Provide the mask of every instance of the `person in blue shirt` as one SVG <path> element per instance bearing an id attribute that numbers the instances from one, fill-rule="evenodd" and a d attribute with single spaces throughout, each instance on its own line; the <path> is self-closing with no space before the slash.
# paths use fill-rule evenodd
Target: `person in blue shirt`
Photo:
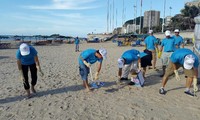
<path id="1" fill-rule="evenodd" d="M 180 48 L 181 44 L 183 49 L 184 47 L 184 42 L 183 38 L 179 35 L 179 29 L 175 29 L 174 31 L 175 35 L 173 36 L 175 40 L 175 45 L 177 49 Z"/>
<path id="2" fill-rule="evenodd" d="M 86 91 L 90 91 L 91 90 L 89 85 L 88 82 L 88 75 L 90 72 L 90 68 L 92 63 L 93 64 L 98 61 L 99 62 L 97 71 L 95 75 L 95 80 L 97 80 L 99 75 L 99 73 L 101 69 L 103 59 L 106 59 L 107 53 L 106 49 L 102 48 L 98 50 L 92 49 L 88 49 L 82 52 L 79 57 L 78 59 L 79 63 L 79 70 L 81 77 L 83 81 L 83 86 L 88 90 Z"/>
<path id="3" fill-rule="evenodd" d="M 178 49 L 171 55 L 169 64 L 166 69 L 166 72 L 162 80 L 162 86 L 159 90 L 160 95 L 161 94 L 165 94 L 167 92 L 164 89 L 165 86 L 168 80 L 168 77 L 174 73 L 175 73 L 175 76 L 178 81 L 180 80 L 180 77 L 177 70 L 181 67 L 183 67 L 186 80 L 186 88 L 185 93 L 189 95 L 194 96 L 194 94 L 190 92 L 190 87 L 193 81 L 194 81 L 193 85 L 194 87 L 194 91 L 198 91 L 197 82 L 198 71 L 199 61 L 198 57 L 190 50 L 185 48 L 182 48 Z"/>
<path id="4" fill-rule="evenodd" d="M 156 69 L 155 65 L 156 67 L 156 52 L 158 49 L 158 44 L 157 40 L 154 36 L 153 34 L 153 30 L 149 30 L 149 36 L 145 39 L 144 43 L 145 41 L 145 48 L 150 51 L 152 52 L 153 62 L 152 61 L 153 69 Z"/>
<path id="5" fill-rule="evenodd" d="M 34 86 L 36 85 L 37 81 L 37 71 L 38 69 L 42 76 L 43 74 L 43 73 L 40 66 L 39 60 L 37 54 L 37 52 L 34 47 L 27 45 L 29 44 L 23 43 L 22 43 L 16 53 L 17 63 L 20 74 L 20 79 L 23 81 L 24 87 L 27 93 L 27 98 L 30 98 L 31 96 L 30 91 L 30 87 L 28 79 L 28 73 L 29 69 L 30 69 L 32 81 L 31 82 L 31 91 L 34 93 L 36 93 Z"/>
<path id="6" fill-rule="evenodd" d="M 118 69 L 119 67 L 118 74 L 118 81 L 120 82 L 126 80 L 128 80 L 128 77 L 129 73 L 134 74 L 143 69 L 141 69 L 142 66 L 144 71 L 143 73 L 143 77 L 146 71 L 146 67 L 149 65 L 151 65 L 152 55 L 151 56 L 151 51 L 147 52 L 145 52 L 145 49 L 141 54 L 138 50 L 132 49 L 130 50 L 125 51 L 122 55 L 118 60 Z M 150 54 L 150 56 L 147 55 Z"/>
<path id="7" fill-rule="evenodd" d="M 75 52 L 79 52 L 79 47 L 80 41 L 78 37 L 76 37 L 75 40 Z"/>
<path id="8" fill-rule="evenodd" d="M 162 60 L 162 64 L 163 74 L 159 76 L 162 77 L 164 76 L 166 67 L 169 63 L 169 58 L 174 51 L 175 49 L 175 41 L 173 37 L 171 37 L 171 33 L 168 29 L 165 33 L 166 38 L 163 39 L 161 43 L 160 51 L 158 51 L 162 53 L 161 60 Z"/>

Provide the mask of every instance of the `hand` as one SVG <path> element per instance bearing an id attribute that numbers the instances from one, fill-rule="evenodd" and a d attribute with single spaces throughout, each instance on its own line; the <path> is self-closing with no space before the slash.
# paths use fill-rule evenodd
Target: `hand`
<path id="1" fill-rule="evenodd" d="M 197 82 L 197 78 L 195 76 L 193 79 L 193 86 L 194 92 L 197 92 L 198 90 Z"/>
<path id="2" fill-rule="evenodd" d="M 180 81 L 180 77 L 177 70 L 174 70 L 175 76 L 177 81 Z"/>
<path id="3" fill-rule="evenodd" d="M 160 60 L 162 53 L 160 50 L 158 53 L 158 57 Z"/>
<path id="4" fill-rule="evenodd" d="M 95 80 L 98 80 L 99 78 L 99 72 L 96 72 L 95 75 Z"/>
<path id="5" fill-rule="evenodd" d="M 89 69 L 91 66 L 92 65 L 84 60 L 83 62 Z"/>
<path id="6" fill-rule="evenodd" d="M 43 71 L 42 71 L 40 66 L 36 66 L 37 70 L 40 72 L 40 76 L 43 77 L 44 75 Z"/>

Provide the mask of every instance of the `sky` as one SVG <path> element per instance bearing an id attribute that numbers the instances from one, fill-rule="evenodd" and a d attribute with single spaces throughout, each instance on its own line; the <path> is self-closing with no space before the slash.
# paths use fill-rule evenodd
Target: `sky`
<path id="1" fill-rule="evenodd" d="M 86 37 L 88 33 L 103 33 L 107 32 L 107 12 L 108 0 L 0 0 L 0 35 L 45 35 L 58 34 L 68 36 L 75 36 Z M 124 0 L 124 15 L 122 15 L 123 7 L 123 0 L 114 0 L 114 24 L 110 26 L 118 27 L 122 26 L 122 21 L 126 21 L 134 18 L 134 7 L 137 2 L 137 16 L 140 16 L 140 8 L 141 0 Z M 164 17 L 164 0 L 142 0 L 142 16 L 144 15 L 144 11 L 150 10 L 151 9 L 160 11 L 160 17 Z M 169 7 L 171 7 L 171 15 L 179 14 L 181 9 L 184 8 L 184 3 L 191 0 L 166 0 L 166 5 L 165 16 L 170 16 L 170 11 Z M 113 0 L 109 0 L 109 4 L 112 8 L 110 14 L 113 14 Z M 111 32 L 111 29 L 108 30 Z"/>

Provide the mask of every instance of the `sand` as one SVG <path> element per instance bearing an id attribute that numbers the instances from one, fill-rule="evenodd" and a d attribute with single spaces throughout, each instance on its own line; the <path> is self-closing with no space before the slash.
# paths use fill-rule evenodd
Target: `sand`
<path id="1" fill-rule="evenodd" d="M 107 60 L 103 61 L 103 66 L 100 75 L 100 80 L 105 82 L 105 86 L 92 92 L 87 93 L 82 86 L 82 81 L 79 75 L 78 62 L 77 58 L 81 52 L 74 52 L 75 45 L 65 44 L 57 46 L 36 46 L 42 69 L 45 75 L 43 78 L 38 75 L 38 82 L 36 86 L 37 94 L 30 99 L 26 100 L 24 98 L 26 94 L 23 87 L 22 83 L 19 79 L 19 75 L 16 62 L 15 55 L 17 49 L 8 49 L 0 50 L 0 120 L 106 120 L 104 119 L 113 120 L 200 120 L 200 93 L 198 92 L 196 97 L 191 97 L 184 94 L 185 79 L 183 74 L 181 72 L 181 81 L 176 81 L 174 77 L 171 77 L 166 87 L 168 91 L 166 95 L 160 95 L 158 91 L 161 85 L 161 78 L 158 76 L 161 74 L 161 61 L 158 59 L 157 66 L 160 70 L 160 71 L 148 70 L 146 75 L 147 77 L 143 88 L 132 86 L 118 85 L 116 84 L 118 68 L 117 67 L 117 60 L 123 52 L 134 47 L 117 47 L 116 43 L 108 42 L 106 43 L 101 43 L 97 44 L 93 43 L 86 43 L 80 44 L 80 50 L 82 51 L 88 48 L 93 48 L 98 49 L 102 47 L 106 48 L 108 52 Z M 92 66 L 93 74 L 94 74 L 97 68 L 96 64 Z M 138 47 L 134 49 L 143 50 L 144 48 L 142 47 Z"/>

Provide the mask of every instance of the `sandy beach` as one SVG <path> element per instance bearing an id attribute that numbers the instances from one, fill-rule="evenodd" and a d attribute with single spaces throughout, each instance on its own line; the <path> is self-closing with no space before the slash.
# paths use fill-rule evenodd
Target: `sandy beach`
<path id="1" fill-rule="evenodd" d="M 105 86 L 92 92 L 86 93 L 82 85 L 82 81 L 79 75 L 78 62 L 78 57 L 81 52 L 75 52 L 75 45 L 71 44 L 65 44 L 54 46 L 35 46 L 41 63 L 41 67 L 45 75 L 43 78 L 38 75 L 38 82 L 36 86 L 37 94 L 30 99 L 26 100 L 24 98 L 26 94 L 22 83 L 19 79 L 19 75 L 16 62 L 15 54 L 17 49 L 4 49 L 0 50 L 0 120 L 200 120 L 200 93 L 198 92 L 196 97 L 191 97 L 184 94 L 185 86 L 185 79 L 183 73 L 180 73 L 182 81 L 176 81 L 175 77 L 170 77 L 169 81 L 166 87 L 168 91 L 166 95 L 160 95 L 158 91 L 161 85 L 161 79 L 159 76 L 161 73 L 161 60 L 158 59 L 156 67 L 160 69 L 159 71 L 149 70 L 147 71 L 145 84 L 143 88 L 132 86 L 118 85 L 116 84 L 118 68 L 117 65 L 117 60 L 125 50 L 134 48 L 142 51 L 144 47 L 132 47 L 128 46 L 124 47 L 117 47 L 116 43 L 108 42 L 105 43 L 86 43 L 80 44 L 80 50 L 82 51 L 88 48 L 93 48 L 98 49 L 102 47 L 107 49 L 108 53 L 107 59 L 103 62 L 103 66 L 100 75 L 100 80 L 105 82 Z M 92 67 L 93 75 L 96 71 L 96 63 Z M 91 81 L 90 76 L 89 77 L 89 81 Z"/>

